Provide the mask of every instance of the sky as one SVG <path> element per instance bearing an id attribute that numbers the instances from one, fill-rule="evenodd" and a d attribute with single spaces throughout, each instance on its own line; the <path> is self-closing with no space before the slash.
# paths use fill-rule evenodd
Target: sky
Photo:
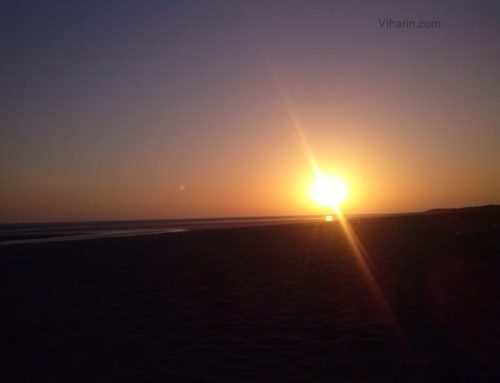
<path id="1" fill-rule="evenodd" d="M 345 213 L 388 213 L 500 203 L 500 4 L 496 1 L 165 1 L 6 1 L 0 4 L 0 222 L 28 222 L 322 214 L 325 209 L 315 205 L 307 194 L 314 175 L 308 161 L 307 147 L 322 171 L 338 175 L 348 183 L 349 198 L 343 206 Z M 439 28 L 381 27 L 384 20 L 399 21 L 439 21 Z"/>

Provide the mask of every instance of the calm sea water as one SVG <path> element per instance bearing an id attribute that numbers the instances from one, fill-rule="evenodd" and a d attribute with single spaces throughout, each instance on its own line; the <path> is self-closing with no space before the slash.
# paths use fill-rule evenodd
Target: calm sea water
<path id="1" fill-rule="evenodd" d="M 309 222 L 324 220 L 324 216 L 293 216 L 291 217 L 265 217 L 231 218 L 187 219 L 163 220 L 119 221 L 91 222 L 51 223 L 21 224 L 0 224 L 0 244 L 17 244 L 35 242 L 47 242 L 89 239 L 105 237 L 115 237 L 145 235 L 151 235 L 204 229 L 240 227 L 260 225 Z"/>

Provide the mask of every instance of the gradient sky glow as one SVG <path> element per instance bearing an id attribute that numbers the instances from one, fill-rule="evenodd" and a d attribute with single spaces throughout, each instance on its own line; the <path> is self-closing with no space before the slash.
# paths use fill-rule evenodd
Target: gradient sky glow
<path id="1" fill-rule="evenodd" d="M 36 1 L 2 1 L 0 8 L 0 150 L 0 222 L 13 222 L 281 215 L 322 213 L 308 198 L 308 186 L 313 175 L 291 125 L 290 108 L 299 122 L 320 167 L 345 177 L 352 193 L 345 209 L 347 213 L 403 212 L 436 208 L 500 203 L 500 3 L 496 1 L 418 1 L 408 2 L 342 1 Z M 438 29 L 383 29 L 378 22 L 385 18 L 441 21 Z"/>

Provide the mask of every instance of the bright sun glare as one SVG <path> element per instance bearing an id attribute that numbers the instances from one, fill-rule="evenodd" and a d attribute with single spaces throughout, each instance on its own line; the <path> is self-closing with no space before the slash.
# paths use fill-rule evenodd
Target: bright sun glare
<path id="1" fill-rule="evenodd" d="M 334 209 L 338 209 L 341 203 L 347 199 L 348 195 L 348 188 L 344 181 L 338 177 L 332 175 L 318 174 L 311 188 L 311 198 L 317 203 L 322 206 Z"/>

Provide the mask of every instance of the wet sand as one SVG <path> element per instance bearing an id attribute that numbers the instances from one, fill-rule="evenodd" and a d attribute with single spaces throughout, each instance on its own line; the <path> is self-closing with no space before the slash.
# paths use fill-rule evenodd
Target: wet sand
<path id="1" fill-rule="evenodd" d="M 2 381 L 73 381 L 264 382 L 473 381 L 496 381 L 500 376 L 500 214 L 496 212 L 442 212 L 435 214 L 352 220 L 352 227 L 369 254 L 375 276 L 390 311 L 389 315 L 363 276 L 338 223 L 310 223 L 194 231 L 158 235 L 0 246 L 0 274 L 3 312 L 1 319 L 3 356 L 0 377 Z"/>

